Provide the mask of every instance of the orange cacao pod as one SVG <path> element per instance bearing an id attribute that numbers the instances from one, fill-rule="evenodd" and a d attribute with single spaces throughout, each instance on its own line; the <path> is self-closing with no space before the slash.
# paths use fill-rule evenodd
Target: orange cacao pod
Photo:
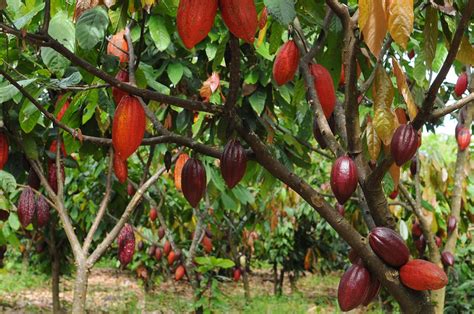
<path id="1" fill-rule="evenodd" d="M 124 266 L 132 261 L 135 250 L 135 237 L 133 229 L 130 224 L 125 224 L 121 230 L 117 238 L 118 242 L 118 255 L 120 263 Z"/>
<path id="2" fill-rule="evenodd" d="M 27 187 L 22 192 L 19 199 L 17 208 L 18 210 L 18 217 L 21 224 L 24 228 L 34 221 L 33 220 L 35 213 L 36 209 L 35 198 L 35 194 L 31 188 Z"/>
<path id="3" fill-rule="evenodd" d="M 123 160 L 125 160 L 137 150 L 143 139 L 146 126 L 146 119 L 144 110 L 138 99 L 132 96 L 124 96 L 122 99 L 116 110 L 115 115 L 113 120 L 112 137 L 113 146 L 116 154 Z"/>
<path id="4" fill-rule="evenodd" d="M 168 255 L 167 260 L 168 258 L 168 264 L 171 265 L 173 264 L 176 259 L 176 255 L 174 251 L 171 251 Z"/>
<path id="5" fill-rule="evenodd" d="M 179 266 L 178 266 L 175 272 L 175 280 L 178 281 L 180 280 L 184 277 L 185 273 L 185 268 L 181 265 Z"/>
<path id="6" fill-rule="evenodd" d="M 369 272 L 363 265 L 353 264 L 344 274 L 339 283 L 338 290 L 338 301 L 340 308 L 344 311 L 349 311 L 357 307 L 363 303 L 366 299 L 368 295 L 371 281 L 371 277 Z"/>
<path id="7" fill-rule="evenodd" d="M 120 183 L 125 183 L 128 177 L 128 170 L 127 161 L 122 160 L 119 156 L 115 155 L 114 154 L 113 161 L 113 166 L 114 172 L 117 178 Z"/>
<path id="8" fill-rule="evenodd" d="M 387 264 L 394 267 L 399 267 L 403 265 L 408 261 L 409 257 L 409 250 L 402 238 L 398 233 L 393 230 L 389 228 L 383 227 L 376 227 L 370 232 L 369 237 L 369 243 L 374 252 Z"/>
<path id="9" fill-rule="evenodd" d="M 467 89 L 468 85 L 468 76 L 466 72 L 463 72 L 458 78 L 456 83 L 455 86 L 454 91 L 457 97 L 461 97 Z"/>
<path id="10" fill-rule="evenodd" d="M 254 0 L 220 0 L 219 3 L 222 17 L 230 32 L 237 37 L 249 43 L 253 43 L 258 25 L 258 18 Z"/>
<path id="11" fill-rule="evenodd" d="M 471 134 L 469 129 L 465 127 L 461 127 L 456 137 L 457 142 L 460 150 L 463 151 L 469 147 L 471 139 Z"/>
<path id="12" fill-rule="evenodd" d="M 293 79 L 298 68 L 298 64 L 300 55 L 298 48 L 296 44 L 293 40 L 289 40 L 281 47 L 276 56 L 273 67 L 273 75 L 276 83 L 280 86 L 285 84 Z"/>
<path id="13" fill-rule="evenodd" d="M 129 94 L 121 89 L 116 87 L 112 87 L 112 93 L 114 101 L 117 106 L 121 103 L 120 102 L 124 96 L 128 96 Z M 130 81 L 129 80 L 129 72 L 125 70 L 121 69 L 120 69 L 115 78 L 120 81 L 125 83 Z"/>
<path id="14" fill-rule="evenodd" d="M 174 173 L 174 177 L 175 185 L 177 190 L 180 191 L 182 190 L 182 170 L 187 161 L 188 161 L 189 157 L 187 154 L 183 153 L 178 158 L 175 165 Z"/>
<path id="15" fill-rule="evenodd" d="M 356 165 L 352 159 L 346 156 L 342 156 L 336 160 L 332 168 L 331 174 L 331 178 L 330 182 L 332 190 L 336 198 L 340 204 L 344 204 L 352 195 L 357 188 L 358 178 Z"/>
<path id="16" fill-rule="evenodd" d="M 335 90 L 332 77 L 328 70 L 323 66 L 319 64 L 311 64 L 311 73 L 314 79 L 314 86 L 316 91 L 322 108 L 325 115 L 327 119 L 331 116 L 334 110 L 336 102 L 336 97 Z"/>
<path id="17" fill-rule="evenodd" d="M 440 267 L 433 263 L 424 260 L 416 259 L 410 261 L 403 266 L 400 270 L 400 278 L 402 283 L 406 286 L 414 290 L 422 291 L 423 290 L 437 290 L 442 288 L 447 285 L 448 281 L 447 275 L 445 273 Z"/>
<path id="18" fill-rule="evenodd" d="M 0 133 L 0 170 L 2 170 L 7 162 L 8 160 L 8 155 L 9 149 L 8 140 L 5 134 L 4 133 Z"/>
<path id="19" fill-rule="evenodd" d="M 107 49 L 107 54 L 115 56 L 119 58 L 120 63 L 128 62 L 129 58 L 128 53 L 129 49 L 127 41 L 125 37 L 125 30 L 123 30 L 112 36 L 108 44 Z"/>
<path id="20" fill-rule="evenodd" d="M 222 154 L 220 162 L 220 167 L 222 175 L 225 181 L 229 188 L 232 188 L 238 184 L 244 176 L 245 174 L 247 163 L 247 157 L 244 149 L 238 140 L 233 139 L 227 143 Z"/>
<path id="21" fill-rule="evenodd" d="M 206 174 L 205 169 L 201 161 L 194 158 L 190 158 L 186 163 L 183 168 L 182 173 L 182 191 L 185 197 L 188 201 L 192 207 L 196 207 L 204 195 L 207 183 L 206 178 Z"/>
<path id="22" fill-rule="evenodd" d="M 166 257 L 170 252 L 171 250 L 171 245 L 169 241 L 166 241 L 163 248 L 163 252 Z"/>
<path id="23" fill-rule="evenodd" d="M 416 131 L 411 124 L 399 126 L 393 135 L 391 143 L 391 153 L 395 161 L 396 165 L 400 167 L 408 161 L 412 159 L 416 152 L 418 148 L 418 135 Z"/>
<path id="24" fill-rule="evenodd" d="M 186 48 L 191 49 L 205 38 L 206 38 L 212 28 L 217 11 L 218 5 L 218 0 L 180 0 L 179 3 L 177 15 L 177 26 L 178 32 Z"/>
<path id="25" fill-rule="evenodd" d="M 208 237 L 205 235 L 202 240 L 202 245 L 204 249 L 204 251 L 208 254 L 210 254 L 212 251 L 213 246 L 212 244 L 212 240 Z"/>

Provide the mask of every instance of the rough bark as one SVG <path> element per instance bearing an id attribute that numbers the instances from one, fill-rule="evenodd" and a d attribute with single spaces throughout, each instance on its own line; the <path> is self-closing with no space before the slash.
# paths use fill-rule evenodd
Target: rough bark
<path id="1" fill-rule="evenodd" d="M 85 260 L 84 262 L 78 264 L 77 267 L 74 286 L 72 310 L 72 313 L 77 314 L 81 314 L 86 312 L 86 299 L 88 280 L 88 271 Z"/>

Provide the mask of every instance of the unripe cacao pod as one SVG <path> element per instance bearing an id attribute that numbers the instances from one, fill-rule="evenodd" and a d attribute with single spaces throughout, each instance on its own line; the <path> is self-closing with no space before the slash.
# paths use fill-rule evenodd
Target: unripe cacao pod
<path id="1" fill-rule="evenodd" d="M 182 170 L 184 166 L 190 157 L 187 154 L 183 153 L 184 154 L 180 154 L 176 162 L 174 172 L 174 179 L 175 185 L 177 190 L 180 191 L 182 190 Z"/>
<path id="2" fill-rule="evenodd" d="M 412 233 L 413 237 L 418 238 L 418 237 L 422 236 L 423 233 L 419 222 L 417 221 L 415 221 L 412 226 Z"/>
<path id="3" fill-rule="evenodd" d="M 50 215 L 50 207 L 43 195 L 39 195 L 37 199 L 36 206 L 36 218 L 37 226 L 40 228 L 46 226 L 46 225 L 49 221 Z"/>
<path id="4" fill-rule="evenodd" d="M 340 307 L 342 311 L 349 311 L 357 307 L 363 303 L 366 299 L 368 295 L 370 286 L 371 277 L 369 272 L 364 266 L 353 264 L 344 274 L 341 279 L 339 283 L 338 290 L 338 302 Z"/>
<path id="5" fill-rule="evenodd" d="M 163 254 L 166 256 L 170 253 L 171 249 L 171 245 L 169 241 L 166 241 L 163 248 Z"/>
<path id="6" fill-rule="evenodd" d="M 128 96 L 129 94 L 121 89 L 116 87 L 112 87 L 112 93 L 114 101 L 117 106 L 119 105 L 123 97 Z M 125 83 L 130 81 L 129 80 L 129 72 L 123 69 L 120 69 L 116 75 L 115 78 L 120 81 Z"/>
<path id="7" fill-rule="evenodd" d="M 331 173 L 331 179 L 330 181 L 332 190 L 335 196 L 339 203 L 343 205 L 351 196 L 357 188 L 358 178 L 356 165 L 352 159 L 346 156 L 342 156 L 336 160 L 332 168 Z"/>
<path id="8" fill-rule="evenodd" d="M 118 243 L 118 255 L 120 263 L 125 266 L 132 261 L 135 250 L 135 237 L 133 229 L 131 225 L 125 224 L 121 230 L 119 234 L 117 239 Z"/>
<path id="9" fill-rule="evenodd" d="M 376 297 L 379 292 L 381 287 L 381 283 L 379 281 L 375 276 L 371 274 L 371 278 L 370 282 L 369 291 L 368 291 L 366 299 L 363 301 L 362 305 L 366 306 L 370 304 L 375 297 Z"/>
<path id="10" fill-rule="evenodd" d="M 18 217 L 20 222 L 23 227 L 27 227 L 31 222 L 32 224 L 34 216 L 36 211 L 35 194 L 31 188 L 27 187 L 22 192 L 19 199 L 17 208 L 18 212 Z"/>
<path id="11" fill-rule="evenodd" d="M 196 207 L 204 195 L 206 187 L 207 182 L 205 169 L 201 161 L 194 158 L 190 158 L 186 163 L 183 168 L 182 173 L 182 190 L 185 197 L 192 207 Z"/>
<path id="12" fill-rule="evenodd" d="M 447 251 L 446 251 L 441 254 L 441 257 L 443 265 L 447 267 L 452 266 L 454 265 L 455 259 L 452 253 Z"/>
<path id="13" fill-rule="evenodd" d="M 157 209 L 155 208 L 151 208 L 149 214 L 149 218 L 153 223 L 157 218 L 157 214 L 158 216 Z"/>
<path id="14" fill-rule="evenodd" d="M 161 260 L 162 256 L 163 256 L 163 252 L 162 252 L 161 248 L 157 247 L 156 248 L 154 252 L 155 259 L 158 261 Z"/>
<path id="15" fill-rule="evenodd" d="M 0 210 L 0 221 L 4 221 L 3 222 L 8 220 L 9 216 L 10 215 L 8 211 L 1 209 Z"/>
<path id="16" fill-rule="evenodd" d="M 122 99 L 116 110 L 113 121 L 112 134 L 112 141 L 115 152 L 122 160 L 127 160 L 139 147 L 143 139 L 146 126 L 146 122 L 145 111 L 137 98 L 132 96 L 124 96 Z"/>
<path id="17" fill-rule="evenodd" d="M 423 234 L 418 238 L 420 239 L 415 240 L 415 246 L 417 250 L 420 257 L 424 254 L 426 247 L 427 244 Z"/>
<path id="18" fill-rule="evenodd" d="M 400 278 L 402 283 L 406 286 L 414 290 L 422 291 L 423 290 L 437 290 L 442 288 L 447 285 L 448 279 L 444 271 L 439 267 L 435 264 L 424 260 L 416 259 L 410 261 L 403 266 L 400 270 Z"/>
<path id="19" fill-rule="evenodd" d="M 168 264 L 171 265 L 173 264 L 176 259 L 176 255 L 174 251 L 171 251 L 168 255 L 167 260 L 168 258 Z"/>
<path id="20" fill-rule="evenodd" d="M 182 279 L 183 278 L 185 274 L 185 270 L 184 266 L 180 265 L 179 265 L 176 270 L 175 273 L 175 281 L 178 281 Z"/>
<path id="21" fill-rule="evenodd" d="M 118 155 L 114 155 L 113 160 L 113 166 L 114 172 L 119 182 L 123 184 L 127 181 L 128 175 L 128 168 L 127 161 L 122 160 Z"/>
<path id="22" fill-rule="evenodd" d="M 220 167 L 222 175 L 225 181 L 229 188 L 235 187 L 241 180 L 244 177 L 247 165 L 247 158 L 246 153 L 244 149 L 238 140 L 233 139 L 227 143 L 222 154 L 220 162 Z"/>
<path id="23" fill-rule="evenodd" d="M 447 228 L 448 234 L 451 234 L 455 229 L 457 225 L 457 220 L 454 216 L 450 215 L 448 219 L 448 223 Z"/>
<path id="24" fill-rule="evenodd" d="M 416 131 L 411 124 L 399 126 L 395 132 L 392 138 L 391 145 L 391 153 L 394 159 L 396 164 L 400 167 L 408 161 L 412 159 L 416 152 L 418 147 L 418 135 Z"/>
<path id="25" fill-rule="evenodd" d="M 348 257 L 349 259 L 352 264 L 356 264 L 363 265 L 362 260 L 358 255 L 354 249 L 352 247 L 349 252 Z"/>
<path id="26" fill-rule="evenodd" d="M 0 133 L 0 170 L 2 170 L 7 162 L 8 161 L 8 157 L 9 149 L 8 140 L 5 134 L 3 133 L 4 132 Z"/>
<path id="27" fill-rule="evenodd" d="M 235 36 L 249 43 L 254 43 L 255 35 L 258 25 L 258 18 L 254 0 L 220 0 L 219 5 L 222 17 L 230 32 Z"/>
<path id="28" fill-rule="evenodd" d="M 54 192 L 57 193 L 58 191 L 58 179 L 56 166 L 56 162 L 51 161 L 49 162 L 48 163 L 48 183 Z M 61 162 L 60 169 L 60 173 L 64 184 L 65 180 L 65 171 L 64 166 Z"/>
<path id="29" fill-rule="evenodd" d="M 218 0 L 180 0 L 177 13 L 177 27 L 178 33 L 182 40 L 186 48 L 191 49 L 197 44 L 207 37 L 213 26 L 215 17 L 217 13 L 218 4 Z"/>
<path id="30" fill-rule="evenodd" d="M 398 233 L 393 230 L 389 228 L 383 227 L 376 227 L 370 232 L 369 237 L 369 243 L 374 252 L 387 264 L 394 267 L 399 267 L 403 265 L 408 261 L 409 257 L 409 250 L 402 238 Z"/>
<path id="31" fill-rule="evenodd" d="M 119 58 L 119 62 L 121 63 L 128 62 L 129 58 L 128 53 L 129 49 L 127 41 L 125 37 L 125 30 L 123 30 L 112 36 L 108 44 L 107 49 L 107 54 L 115 56 Z"/>
<path id="32" fill-rule="evenodd" d="M 285 84 L 293 79 L 297 70 L 300 56 L 298 48 L 296 44 L 293 40 L 289 40 L 281 47 L 276 56 L 273 67 L 273 76 L 277 84 L 280 86 Z"/>
<path id="33" fill-rule="evenodd" d="M 140 251 L 142 251 L 144 247 L 144 243 L 143 241 L 139 241 L 137 244 L 137 249 Z"/>
<path id="34" fill-rule="evenodd" d="M 459 150 L 463 151 L 469 147 L 471 139 L 471 134 L 469 129 L 465 127 L 462 127 L 459 131 L 456 138 L 458 144 Z"/>
<path id="35" fill-rule="evenodd" d="M 239 269 L 238 267 L 234 269 L 233 274 L 233 279 L 236 283 L 237 282 L 239 281 L 241 276 L 241 272 L 240 267 Z"/>
<path id="36" fill-rule="evenodd" d="M 468 85 L 468 76 L 466 72 L 463 72 L 458 78 L 456 83 L 455 86 L 454 91 L 457 97 L 461 97 L 467 89 Z"/>
<path id="37" fill-rule="evenodd" d="M 151 257 L 155 256 L 155 252 L 157 248 L 155 245 L 153 245 L 149 247 L 148 251 L 148 255 Z"/>
<path id="38" fill-rule="evenodd" d="M 417 161 L 416 157 L 413 157 L 411 161 L 410 168 L 410 172 L 412 176 L 415 176 L 417 172 Z"/>
<path id="39" fill-rule="evenodd" d="M 28 185 L 33 189 L 38 190 L 40 187 L 41 183 L 40 179 L 33 168 L 31 168 L 29 172 L 28 179 Z"/>
<path id="40" fill-rule="evenodd" d="M 212 239 L 213 238 L 213 234 L 211 230 L 208 228 L 205 229 L 205 234 L 208 238 Z"/>
<path id="41" fill-rule="evenodd" d="M 129 196 L 133 196 L 136 192 L 135 188 L 134 187 L 131 183 L 128 183 L 127 188 L 127 193 Z"/>
<path id="42" fill-rule="evenodd" d="M 314 79 L 314 86 L 317 93 L 320 104 L 327 119 L 331 116 L 334 110 L 336 103 L 336 97 L 335 90 L 332 77 L 328 70 L 323 66 L 319 64 L 311 64 L 311 73 Z"/>
<path id="43" fill-rule="evenodd" d="M 161 226 L 158 230 L 158 236 L 160 240 L 165 236 L 165 231 L 164 227 Z"/>

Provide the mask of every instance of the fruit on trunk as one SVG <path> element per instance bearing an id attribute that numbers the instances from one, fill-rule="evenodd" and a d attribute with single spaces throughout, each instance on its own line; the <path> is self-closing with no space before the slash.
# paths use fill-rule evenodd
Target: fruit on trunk
<path id="1" fill-rule="evenodd" d="M 37 199 L 36 206 L 36 218 L 37 226 L 40 228 L 46 226 L 46 225 L 49 221 L 50 217 L 50 207 L 43 195 L 39 195 Z"/>
<path id="2" fill-rule="evenodd" d="M 218 5 L 218 0 L 180 0 L 177 13 L 177 27 L 178 33 L 182 40 L 186 48 L 191 49 L 197 44 L 207 37 L 208 34 L 212 28 L 217 11 Z"/>
<path id="3" fill-rule="evenodd" d="M 336 160 L 332 168 L 331 173 L 331 178 L 330 182 L 332 190 L 335 196 L 339 203 L 343 205 L 351 196 L 357 188 L 358 178 L 356 165 L 352 159 L 346 156 L 342 156 Z"/>
<path id="4" fill-rule="evenodd" d="M 48 183 L 54 192 L 57 193 L 58 191 L 58 179 L 56 166 L 56 162 L 50 161 L 48 163 Z M 64 166 L 61 162 L 60 171 L 60 173 L 64 184 L 65 181 L 65 171 Z"/>
<path id="5" fill-rule="evenodd" d="M 158 236 L 160 240 L 165 236 L 165 231 L 164 227 L 161 226 L 158 230 Z"/>
<path id="6" fill-rule="evenodd" d="M 268 16 L 268 10 L 266 6 L 265 5 L 262 11 L 261 11 L 258 23 L 259 29 L 262 30 L 265 26 L 267 24 Z"/>
<path id="7" fill-rule="evenodd" d="M 345 214 L 345 207 L 342 205 L 338 203 L 336 205 L 336 209 L 341 216 L 344 216 Z"/>
<path id="8" fill-rule="evenodd" d="M 28 185 L 33 189 L 38 190 L 40 187 L 41 183 L 40 179 L 33 168 L 30 168 L 29 174 L 28 177 Z"/>
<path id="9" fill-rule="evenodd" d="M 338 290 L 338 302 L 340 307 L 342 311 L 349 311 L 357 307 L 363 303 L 366 299 L 368 295 L 370 286 L 371 277 L 369 272 L 364 266 L 353 264 L 344 274 L 341 279 L 339 283 Z"/>
<path id="10" fill-rule="evenodd" d="M 393 230 L 389 228 L 383 227 L 376 227 L 370 232 L 369 237 L 369 243 L 374 252 L 387 264 L 394 267 L 399 267 L 403 265 L 408 261 L 409 257 L 409 250 L 402 238 L 398 233 Z"/>
<path id="11" fill-rule="evenodd" d="M 203 165 L 201 161 L 194 158 L 190 158 L 186 163 L 183 168 L 182 173 L 182 190 L 185 197 L 192 207 L 196 207 L 204 195 L 207 181 L 206 177 L 206 173 Z"/>
<path id="12" fill-rule="evenodd" d="M 128 175 L 128 168 L 127 161 L 122 160 L 118 155 L 114 155 L 113 160 L 113 166 L 114 172 L 119 182 L 123 184 L 127 181 Z"/>
<path id="13" fill-rule="evenodd" d="M 400 190 L 396 189 L 389 195 L 389 198 L 393 200 L 396 199 L 399 193 L 399 191 Z"/>
<path id="14" fill-rule="evenodd" d="M 50 146 L 49 151 L 54 154 L 56 154 L 57 146 L 57 140 L 53 140 Z M 61 151 L 62 156 L 67 156 L 67 153 L 65 147 L 64 142 L 61 142 L 60 153 Z"/>
<path id="15" fill-rule="evenodd" d="M 246 153 L 244 149 L 238 140 L 233 139 L 227 143 L 222 154 L 220 162 L 220 167 L 222 175 L 225 181 L 229 188 L 235 187 L 241 180 L 244 177 L 247 165 L 247 158 Z"/>
<path id="16" fill-rule="evenodd" d="M 2 170 L 7 162 L 8 160 L 8 155 L 9 149 L 8 140 L 5 134 L 4 133 L 0 133 L 0 170 Z"/>
<path id="17" fill-rule="evenodd" d="M 455 259 L 452 253 L 447 251 L 446 251 L 441 254 L 441 257 L 443 265 L 447 267 L 452 266 L 454 265 Z"/>
<path id="18" fill-rule="evenodd" d="M 312 75 L 314 79 L 314 86 L 317 93 L 320 104 L 327 119 L 331 116 L 334 110 L 336 102 L 336 96 L 333 81 L 331 76 L 328 70 L 323 66 L 319 64 L 312 64 L 310 69 Z"/>
<path id="19" fill-rule="evenodd" d="M 132 96 L 124 96 L 122 99 L 116 110 L 113 121 L 112 132 L 112 141 L 115 152 L 123 161 L 129 158 L 139 147 L 143 139 L 146 126 L 146 122 L 145 111 L 137 98 Z"/>
<path id="20" fill-rule="evenodd" d="M 440 248 L 442 245 L 442 241 L 440 237 L 436 236 L 435 237 L 435 242 L 437 247 Z"/>
<path id="21" fill-rule="evenodd" d="M 400 278 L 402 283 L 406 286 L 414 290 L 422 291 L 423 290 L 437 290 L 442 288 L 446 286 L 448 282 L 448 279 L 444 271 L 440 267 L 433 263 L 423 260 L 419 259 L 415 259 L 410 261 L 403 266 L 400 270 Z"/>
<path id="22" fill-rule="evenodd" d="M 176 270 L 175 273 L 175 280 L 178 281 L 182 279 L 183 278 L 185 274 L 185 270 L 184 266 L 180 265 L 179 265 Z"/>
<path id="23" fill-rule="evenodd" d="M 412 233 L 413 237 L 418 238 L 418 237 L 422 236 L 423 233 L 421 227 L 420 223 L 417 221 L 415 221 L 412 226 Z"/>
<path id="24" fill-rule="evenodd" d="M 281 47 L 276 56 L 273 67 L 273 76 L 277 84 L 280 86 L 285 84 L 293 79 L 298 68 L 299 58 L 300 56 L 298 48 L 296 44 L 293 40 L 289 40 Z"/>
<path id="25" fill-rule="evenodd" d="M 171 251 L 168 255 L 167 260 L 168 258 L 168 264 L 171 265 L 173 264 L 176 259 L 176 255 L 174 251 Z"/>
<path id="26" fill-rule="evenodd" d="M 163 255 L 163 250 L 162 252 L 161 248 L 157 247 L 156 248 L 154 252 L 154 256 L 157 261 L 161 260 L 161 259 Z"/>
<path id="27" fill-rule="evenodd" d="M 415 154 L 417 150 L 418 146 L 418 135 L 416 131 L 411 124 L 399 126 L 395 132 L 392 138 L 391 145 L 391 153 L 394 159 L 396 164 L 400 167 L 412 158 Z"/>
<path id="28" fill-rule="evenodd" d="M 447 228 L 448 234 L 451 234 L 455 229 L 457 225 L 457 220 L 454 216 L 450 215 L 448 219 L 448 223 Z"/>
<path id="29" fill-rule="evenodd" d="M 166 170 L 169 172 L 171 168 L 172 162 L 172 156 L 170 151 L 167 151 L 164 156 L 164 162 Z"/>
<path id="30" fill-rule="evenodd" d="M 373 275 L 371 275 L 369 290 L 367 294 L 367 296 L 363 302 L 362 305 L 366 306 L 370 304 L 372 301 L 378 294 L 380 290 L 381 286 L 381 284 L 377 278 Z"/>
<path id="31" fill-rule="evenodd" d="M 128 53 L 129 49 L 127 41 L 125 37 L 125 30 L 123 30 L 117 33 L 118 34 L 113 35 L 109 41 L 107 48 L 107 54 L 115 56 L 119 58 L 119 62 L 121 63 L 128 62 L 129 58 Z"/>
<path id="32" fill-rule="evenodd" d="M 63 104 L 61 108 L 57 114 L 57 120 L 61 121 L 70 105 L 69 99 L 68 101 L 67 99 Z M 55 107 L 56 105 L 56 108 L 60 105 L 63 95 L 61 95 L 58 97 Z"/>
<path id="33" fill-rule="evenodd" d="M 226 25 L 231 33 L 238 38 L 242 39 L 248 43 L 253 43 L 255 38 L 255 33 L 258 26 L 258 18 L 254 0 L 220 0 L 219 5 L 222 17 Z"/>
<path id="34" fill-rule="evenodd" d="M 36 208 L 35 199 L 35 195 L 33 191 L 30 187 L 26 187 L 22 192 L 19 199 L 17 207 L 19 220 L 22 226 L 25 227 L 32 223 L 35 214 Z"/>
<path id="35" fill-rule="evenodd" d="M 351 263 L 354 264 L 358 264 L 363 265 L 362 262 L 362 260 L 357 254 L 356 252 L 352 247 L 349 252 L 348 257 Z"/>
<path id="36" fill-rule="evenodd" d="M 176 163 L 174 171 L 174 179 L 175 185 L 177 190 L 180 191 L 182 190 L 182 170 L 184 166 L 190 157 L 187 154 L 184 153 L 180 154 L 176 162 Z"/>
<path id="37" fill-rule="evenodd" d="M 237 268 L 234 269 L 233 274 L 233 279 L 236 283 L 237 282 L 240 280 L 241 274 L 241 269 L 237 267 Z"/>
<path id="38" fill-rule="evenodd" d="M 114 101 L 117 106 L 119 105 L 123 97 L 128 96 L 129 94 L 121 89 L 116 87 L 112 87 L 112 93 Z M 121 82 L 125 83 L 129 82 L 129 74 L 128 70 L 120 69 L 116 75 L 115 78 Z"/>
<path id="39" fill-rule="evenodd" d="M 149 247 L 148 252 L 147 252 L 150 257 L 152 257 L 156 254 L 155 253 L 157 247 L 154 245 L 153 245 Z"/>
<path id="40" fill-rule="evenodd" d="M 213 246 L 212 244 L 212 240 L 208 237 L 205 235 L 202 240 L 202 245 L 204 249 L 204 251 L 208 254 L 210 254 L 212 251 Z"/>
<path id="41" fill-rule="evenodd" d="M 122 266 L 125 266 L 132 261 L 135 250 L 135 237 L 133 229 L 131 225 L 125 224 L 121 230 L 119 234 L 117 239 L 118 243 L 118 254 L 119 260 Z"/>
<path id="42" fill-rule="evenodd" d="M 410 168 L 410 172 L 412 176 L 415 176 L 417 172 L 417 161 L 416 157 L 413 157 L 411 161 Z"/>
<path id="43" fill-rule="evenodd" d="M 461 97 L 467 89 L 468 85 L 468 76 L 466 72 L 463 72 L 458 78 L 456 83 L 455 86 L 454 91 L 457 97 Z"/>
<path id="44" fill-rule="evenodd" d="M 149 219 L 154 222 L 157 218 L 158 213 L 156 208 L 151 208 L 149 214 Z"/>
<path id="45" fill-rule="evenodd" d="M 129 196 L 133 196 L 134 195 L 136 191 L 134 187 L 131 183 L 128 183 L 127 188 L 127 193 Z"/>
<path id="46" fill-rule="evenodd" d="M 465 127 L 462 127 L 459 131 L 456 137 L 459 149 L 462 151 L 463 151 L 469 147 L 471 138 L 471 134 L 469 129 Z"/>
<path id="47" fill-rule="evenodd" d="M 427 245 L 426 241 L 424 237 L 424 235 L 421 235 L 419 239 L 415 240 L 415 246 L 417 250 L 420 257 L 423 256 L 424 252 L 425 252 L 426 246 Z"/>
<path id="48" fill-rule="evenodd" d="M 171 245 L 169 241 L 166 241 L 163 248 L 163 254 L 166 256 L 170 253 L 171 249 Z"/>

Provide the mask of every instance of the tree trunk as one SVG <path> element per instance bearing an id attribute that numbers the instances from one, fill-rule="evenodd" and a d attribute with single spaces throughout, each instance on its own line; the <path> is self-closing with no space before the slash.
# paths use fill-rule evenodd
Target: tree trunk
<path id="1" fill-rule="evenodd" d="M 74 292 L 72 308 L 72 314 L 80 314 L 85 313 L 86 305 L 87 284 L 88 282 L 88 271 L 85 262 L 79 264 L 77 268 L 75 281 L 74 288 Z"/>
<path id="2" fill-rule="evenodd" d="M 54 253 L 52 257 L 52 293 L 53 309 L 53 313 L 59 313 L 61 312 L 61 308 L 59 295 L 60 273 L 60 262 L 59 257 L 57 253 Z"/>
<path id="3" fill-rule="evenodd" d="M 276 262 L 274 262 L 273 269 L 273 273 L 274 291 L 274 295 L 276 296 L 278 292 L 278 267 Z"/>
<path id="4" fill-rule="evenodd" d="M 285 270 L 283 267 L 282 270 L 281 269 L 278 285 L 278 296 L 282 296 L 283 294 L 283 290 L 284 278 Z"/>

